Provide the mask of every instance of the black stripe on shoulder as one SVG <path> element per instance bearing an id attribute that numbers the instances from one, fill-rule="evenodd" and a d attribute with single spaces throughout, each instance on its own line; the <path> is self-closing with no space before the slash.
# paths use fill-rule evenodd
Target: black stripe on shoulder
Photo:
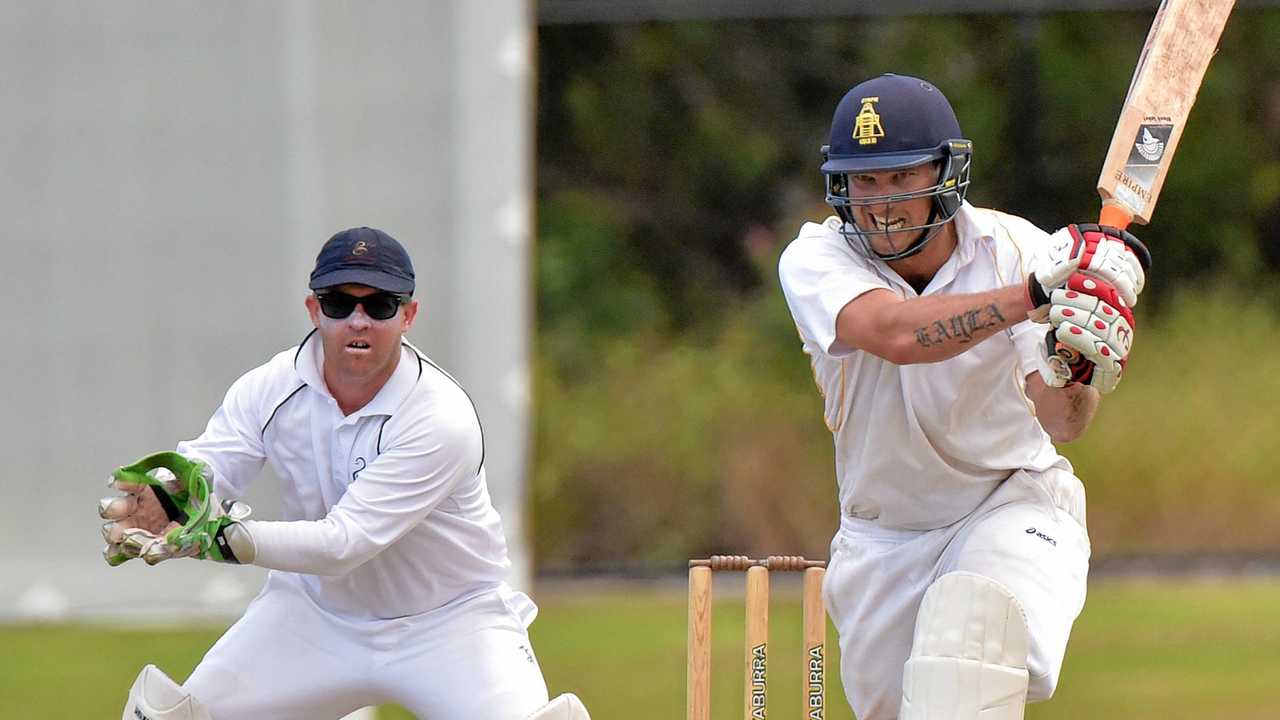
<path id="1" fill-rule="evenodd" d="M 388 415 L 383 418 L 380 425 L 375 447 L 376 447 L 376 451 L 380 456 L 381 452 L 381 441 L 384 429 L 387 422 L 392 416 Z"/>
<path id="2" fill-rule="evenodd" d="M 294 357 L 293 362 L 296 369 L 298 359 L 308 340 L 315 334 L 317 330 L 314 327 L 303 339 L 300 343 Z"/>
<path id="3" fill-rule="evenodd" d="M 477 475 L 482 468 L 486 454 L 486 446 L 483 427 L 477 406 L 464 387 L 450 374 L 411 345 L 407 343 L 401 343 L 404 347 L 410 350 L 417 357 L 419 365 L 419 380 L 422 374 L 424 363 L 433 368 L 452 382 L 462 391 L 472 406 L 481 434 L 481 456 L 480 463 L 477 469 Z"/>
<path id="4" fill-rule="evenodd" d="M 301 384 L 287 396 L 276 406 L 271 415 L 263 426 L 261 431 L 261 435 L 265 436 L 265 432 L 281 407 L 282 407 L 293 397 L 299 393 L 302 389 L 306 387 L 305 383 Z"/>

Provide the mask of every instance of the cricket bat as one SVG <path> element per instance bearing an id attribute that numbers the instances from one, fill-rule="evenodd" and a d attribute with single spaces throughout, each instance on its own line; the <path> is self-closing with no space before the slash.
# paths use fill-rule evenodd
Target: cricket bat
<path id="1" fill-rule="evenodd" d="M 1235 0 L 1162 0 L 1141 53 L 1099 177 L 1097 188 L 1102 200 L 1100 223 L 1123 229 L 1131 223 L 1149 223 L 1186 121 Z"/>

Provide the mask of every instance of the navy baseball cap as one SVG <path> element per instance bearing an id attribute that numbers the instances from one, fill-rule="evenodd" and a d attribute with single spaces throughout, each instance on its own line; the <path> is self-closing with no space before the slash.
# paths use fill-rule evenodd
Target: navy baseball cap
<path id="1" fill-rule="evenodd" d="M 858 84 L 848 91 L 838 105 L 833 118 L 829 143 L 821 170 L 825 174 L 910 168 L 946 156 L 949 141 L 963 138 L 956 115 L 943 93 L 927 81 L 905 75 L 885 74 Z"/>
<path id="2" fill-rule="evenodd" d="M 383 231 L 367 227 L 346 229 L 334 235 L 324 244 L 317 257 L 315 267 L 310 276 L 309 288 L 315 290 L 350 283 L 360 284 L 393 293 L 412 294 L 415 288 L 415 275 L 408 253 L 400 243 Z"/>

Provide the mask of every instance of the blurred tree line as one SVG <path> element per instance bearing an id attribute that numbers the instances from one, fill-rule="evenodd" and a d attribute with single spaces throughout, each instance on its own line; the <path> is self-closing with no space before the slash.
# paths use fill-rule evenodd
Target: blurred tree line
<path id="1" fill-rule="evenodd" d="M 537 307 L 535 553 L 543 566 L 616 562 L 668 564 L 705 552 L 803 552 L 820 557 L 838 520 L 830 436 L 821 422 L 821 404 L 776 280 L 776 258 L 803 221 L 827 216 L 817 166 L 834 106 L 850 85 L 887 71 L 926 77 L 947 93 L 975 150 L 971 202 L 1017 213 L 1048 229 L 1097 217 L 1096 178 L 1152 13 L 944 16 L 830 20 L 550 26 L 540 28 L 537 112 Z M 1228 26 L 1182 140 L 1152 226 L 1135 229 L 1152 247 L 1156 261 L 1142 313 L 1154 328 L 1173 326 L 1176 298 L 1226 284 L 1247 302 L 1265 296 L 1280 264 L 1280 84 L 1272 70 L 1280 64 L 1280 11 L 1239 9 Z M 1094 538 L 1101 549 L 1258 547 L 1271 536 L 1236 524 L 1226 538 L 1127 536 L 1122 528 Z M 1109 528 L 1107 512 L 1132 512 L 1093 505 L 1090 512 Z M 1254 329 L 1265 337 L 1276 328 L 1261 319 Z M 1090 453 L 1088 438 L 1065 452 Z"/>

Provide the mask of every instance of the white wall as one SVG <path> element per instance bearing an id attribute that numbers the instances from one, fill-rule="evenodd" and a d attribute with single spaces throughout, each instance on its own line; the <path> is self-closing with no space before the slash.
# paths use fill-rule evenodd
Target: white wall
<path id="1" fill-rule="evenodd" d="M 12 2 L 0 2 L 0 248 L 1 379 L 4 412 L 0 416 L 0 618 L 142 616 L 236 613 L 256 591 L 262 572 L 187 561 L 110 569 L 100 560 L 101 539 L 94 509 L 109 469 L 198 433 L 232 379 L 303 337 L 309 326 L 302 303 L 314 254 L 333 231 L 363 223 L 384 229 L 406 244 L 416 264 L 423 317 L 409 337 L 462 381 L 479 407 L 486 432 L 488 477 L 507 528 L 522 585 L 529 577 L 522 519 L 527 445 L 527 376 L 532 117 L 532 26 L 527 0 L 323 2 Z M 266 476 L 251 495 L 258 518 L 275 513 L 273 479 Z"/>

